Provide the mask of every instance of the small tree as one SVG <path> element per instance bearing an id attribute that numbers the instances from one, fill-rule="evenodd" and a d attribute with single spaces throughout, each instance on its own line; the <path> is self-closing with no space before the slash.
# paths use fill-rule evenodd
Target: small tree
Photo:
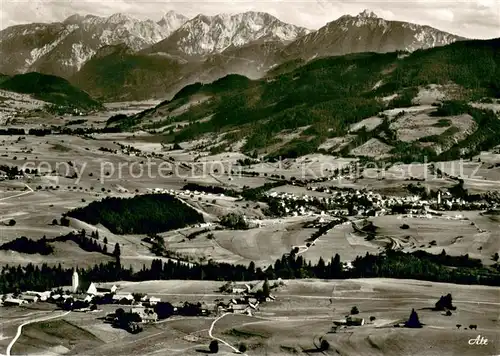
<path id="1" fill-rule="evenodd" d="M 114 248 L 113 255 L 118 258 L 119 258 L 121 254 L 120 247 L 118 243 L 116 243 Z"/>
<path id="2" fill-rule="evenodd" d="M 376 318 L 375 316 L 370 316 L 370 319 L 368 319 L 372 322 L 377 319 Z"/>
<path id="3" fill-rule="evenodd" d="M 438 310 L 456 310 L 456 307 L 453 306 L 452 301 L 452 296 L 449 292 L 446 296 L 441 296 L 439 300 L 435 304 L 435 309 Z"/>
<path id="4" fill-rule="evenodd" d="M 270 293 L 270 289 L 268 279 L 266 278 L 265 282 L 264 280 L 263 289 L 263 293 L 264 297 L 269 297 Z"/>
<path id="5" fill-rule="evenodd" d="M 412 311 L 408 320 L 405 324 L 405 327 L 412 328 L 421 328 L 422 326 L 422 324 L 420 323 L 418 315 L 414 309 L 412 309 Z"/>
<path id="6" fill-rule="evenodd" d="M 322 351 L 327 351 L 330 347 L 330 345 L 328 341 L 324 339 L 321 340 L 320 349 Z"/>
<path id="7" fill-rule="evenodd" d="M 216 340 L 212 340 L 209 345 L 209 349 L 211 353 L 218 353 L 219 349 L 218 341 Z"/>
<path id="8" fill-rule="evenodd" d="M 57 219 L 53 219 L 52 221 L 52 225 L 58 225 L 58 223 Z"/>
<path id="9" fill-rule="evenodd" d="M 104 237 L 103 242 L 104 244 L 108 244 L 108 242 L 107 237 Z"/>
<path id="10" fill-rule="evenodd" d="M 247 351 L 247 347 L 245 343 L 241 343 L 239 346 L 238 350 L 242 353 L 245 353 Z"/>
<path id="11" fill-rule="evenodd" d="M 60 225 L 63 226 L 68 227 L 70 224 L 70 220 L 68 218 L 64 217 L 63 216 L 60 220 Z"/>
<path id="12" fill-rule="evenodd" d="M 351 309 L 350 314 L 353 315 L 359 314 L 359 311 L 357 307 L 355 306 L 354 305 Z"/>
<path id="13" fill-rule="evenodd" d="M 499 254 L 497 253 L 499 252 L 495 252 L 492 257 L 492 260 L 496 262 L 498 262 L 500 258 Z"/>
<path id="14" fill-rule="evenodd" d="M 14 219 L 11 219 L 10 221 L 9 219 L 8 226 L 15 226 L 16 225 L 16 221 Z"/>
<path id="15" fill-rule="evenodd" d="M 115 312 L 115 316 L 119 319 L 123 318 L 123 317 L 125 313 L 124 309 L 120 308 L 118 308 Z"/>

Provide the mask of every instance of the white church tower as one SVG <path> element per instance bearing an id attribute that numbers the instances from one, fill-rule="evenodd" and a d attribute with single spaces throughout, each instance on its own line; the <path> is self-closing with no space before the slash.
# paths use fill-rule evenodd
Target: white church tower
<path id="1" fill-rule="evenodd" d="M 75 293 L 77 292 L 79 284 L 79 278 L 78 274 L 75 269 L 74 273 L 73 271 L 72 282 L 72 292 Z"/>

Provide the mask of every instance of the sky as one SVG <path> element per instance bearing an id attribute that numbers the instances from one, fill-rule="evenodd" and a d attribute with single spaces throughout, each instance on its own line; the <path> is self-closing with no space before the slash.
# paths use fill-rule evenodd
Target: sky
<path id="1" fill-rule="evenodd" d="M 373 0 L 369 1 L 355 0 L 264 0 L 249 1 L 235 0 L 180 1 L 158 0 L 0 0 L 0 29 L 14 25 L 35 22 L 54 22 L 61 21 L 73 14 L 109 16 L 115 13 L 124 13 L 140 19 L 160 20 L 162 14 L 172 10 L 192 18 L 198 14 L 213 15 L 220 13 L 235 13 L 247 11 L 261 11 L 270 13 L 283 21 L 313 29 L 317 29 L 345 14 L 355 15 L 366 9 L 374 11 L 378 16 L 386 19 L 412 22 L 426 25 L 469 38 L 487 38 L 500 37 L 500 0 L 413 0 L 383 1 Z"/>

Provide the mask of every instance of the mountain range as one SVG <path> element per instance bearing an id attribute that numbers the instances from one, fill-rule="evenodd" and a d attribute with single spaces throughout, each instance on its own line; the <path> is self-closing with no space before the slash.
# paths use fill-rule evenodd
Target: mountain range
<path id="1" fill-rule="evenodd" d="M 90 15 L 84 16 L 74 15 L 59 23 L 21 25 L 10 27 L 0 32 L 0 72 L 10 75 L 34 71 L 63 77 L 93 95 L 104 100 L 146 99 L 152 97 L 169 97 L 186 85 L 196 82 L 210 82 L 229 74 L 240 74 L 255 79 L 262 77 L 270 70 L 290 61 L 308 61 L 315 58 L 361 52 L 411 51 L 446 45 L 463 38 L 429 27 L 402 22 L 385 20 L 368 11 L 364 11 L 356 16 L 343 16 L 315 31 L 282 22 L 270 14 L 259 12 L 249 12 L 233 15 L 222 14 L 214 16 L 199 15 L 191 19 L 171 11 L 166 14 L 160 21 L 140 20 L 121 14 L 116 14 L 106 18 Z"/>
<path id="2" fill-rule="evenodd" d="M 13 74 L 34 71 L 61 76 L 67 78 L 75 73 L 103 46 L 119 44 L 123 43 L 135 51 L 139 50 L 163 40 L 189 19 L 174 12 L 169 12 L 158 23 L 151 20 L 141 21 L 122 14 L 115 14 L 107 18 L 90 15 L 85 16 L 74 15 L 61 22 L 46 24 L 37 23 L 10 27 L 0 32 L 0 73 Z"/>

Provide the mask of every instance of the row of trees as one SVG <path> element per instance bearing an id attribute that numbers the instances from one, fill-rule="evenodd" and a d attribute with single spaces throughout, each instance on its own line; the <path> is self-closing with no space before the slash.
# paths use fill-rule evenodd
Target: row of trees
<path id="1" fill-rule="evenodd" d="M 105 236 L 102 245 L 98 242 L 98 236 L 97 232 L 92 232 L 91 237 L 87 237 L 86 232 L 83 228 L 80 232 L 71 232 L 65 235 L 59 236 L 52 238 L 48 238 L 44 235 L 41 239 L 35 240 L 30 239 L 24 236 L 5 243 L 0 246 L 0 250 L 4 250 L 15 251 L 21 253 L 34 254 L 49 255 L 53 253 L 54 249 L 51 244 L 55 242 L 61 242 L 74 241 L 82 250 L 89 252 L 96 252 L 115 257 L 115 258 L 120 257 L 120 248 L 118 243 L 115 244 L 113 251 L 108 251 L 107 240 Z"/>
<path id="2" fill-rule="evenodd" d="M 175 262 L 171 260 L 164 262 L 158 259 L 153 260 L 150 267 L 143 266 L 142 270 L 136 271 L 121 267 L 119 246 L 115 247 L 114 255 L 115 260 L 106 264 L 102 263 L 91 268 L 77 270 L 83 280 L 106 282 L 120 280 L 136 281 L 173 279 L 194 280 L 243 281 L 249 280 L 309 278 L 335 279 L 377 277 L 415 279 L 464 284 L 500 285 L 500 271 L 483 267 L 451 268 L 442 264 L 437 260 L 423 256 L 418 257 L 413 254 L 394 251 L 389 251 L 380 255 L 367 254 L 354 260 L 352 269 L 345 268 L 341 262 L 338 253 L 326 263 L 321 257 L 316 264 L 305 261 L 303 257 L 294 253 L 287 254 L 266 269 L 257 268 L 253 262 L 247 266 L 209 261 L 207 264 L 190 264 L 179 261 Z M 12 292 L 18 290 L 44 290 L 55 287 L 70 284 L 73 268 L 64 269 L 60 266 L 52 267 L 45 264 L 40 267 L 30 264 L 24 267 L 14 267 L 4 266 L 0 274 L 0 293 Z"/>
<path id="3" fill-rule="evenodd" d="M 38 240 L 33 240 L 23 236 L 21 237 L 3 244 L 0 246 L 0 250 L 15 251 L 20 253 L 33 254 L 49 255 L 54 251 L 53 247 L 49 244 L 45 236 Z"/>

